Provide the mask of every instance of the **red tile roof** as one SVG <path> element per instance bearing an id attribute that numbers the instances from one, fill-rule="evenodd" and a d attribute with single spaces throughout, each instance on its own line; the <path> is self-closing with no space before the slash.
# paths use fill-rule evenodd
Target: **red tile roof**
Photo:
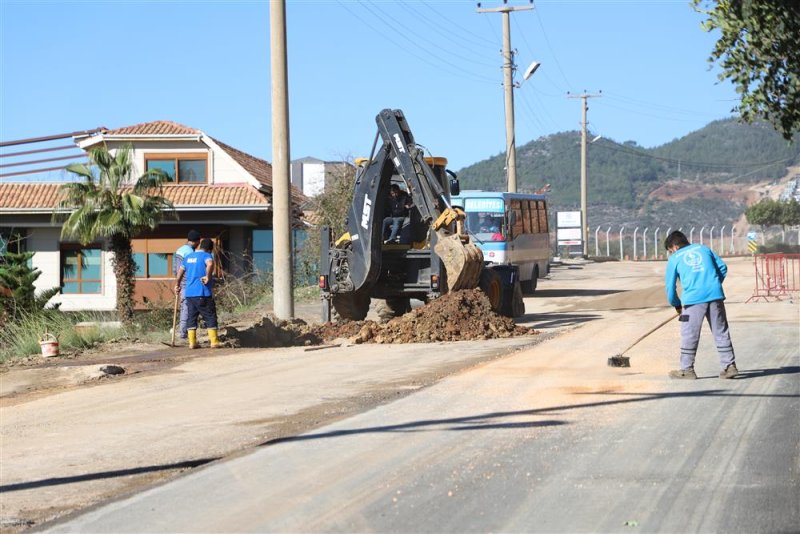
<path id="1" fill-rule="evenodd" d="M 249 206 L 255 209 L 266 209 L 269 205 L 269 199 L 250 185 L 243 184 L 195 185 L 181 184 L 164 186 L 162 194 L 178 208 L 189 206 L 217 206 L 221 207 L 230 206 Z M 31 210 L 52 209 L 58 204 L 60 183 L 0 183 L 0 209 L 7 210 Z"/>
<path id="2" fill-rule="evenodd" d="M 159 120 L 114 129 L 104 130 L 101 132 L 106 135 L 188 135 L 201 134 L 200 130 L 171 121 Z"/>

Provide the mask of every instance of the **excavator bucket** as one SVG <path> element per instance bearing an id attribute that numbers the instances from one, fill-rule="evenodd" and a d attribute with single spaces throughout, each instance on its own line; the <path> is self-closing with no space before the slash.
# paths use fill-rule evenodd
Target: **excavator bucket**
<path id="1" fill-rule="evenodd" d="M 437 230 L 438 239 L 434 251 L 440 258 L 445 267 L 447 278 L 448 291 L 474 288 L 478 286 L 484 260 L 482 252 L 477 245 L 470 243 L 463 243 L 458 234 L 448 234 L 443 230 Z"/>

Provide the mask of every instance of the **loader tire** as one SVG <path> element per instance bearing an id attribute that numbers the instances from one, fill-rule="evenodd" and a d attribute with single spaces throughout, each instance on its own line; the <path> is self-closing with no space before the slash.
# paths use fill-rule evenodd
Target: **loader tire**
<path id="1" fill-rule="evenodd" d="M 365 319 L 369 310 L 370 298 L 368 294 L 353 292 L 351 293 L 344 293 L 332 295 L 331 302 L 336 313 L 342 319 L 359 321 Z"/>
<path id="2" fill-rule="evenodd" d="M 479 285 L 480 289 L 485 293 L 490 303 L 492 310 L 499 314 L 502 305 L 503 289 L 503 282 L 500 275 L 494 269 L 483 269 L 480 276 Z"/>
<path id="3" fill-rule="evenodd" d="M 406 297 L 390 297 L 378 303 L 376 307 L 376 311 L 382 322 L 387 322 L 394 318 L 401 316 L 411 310 L 410 299 Z"/>

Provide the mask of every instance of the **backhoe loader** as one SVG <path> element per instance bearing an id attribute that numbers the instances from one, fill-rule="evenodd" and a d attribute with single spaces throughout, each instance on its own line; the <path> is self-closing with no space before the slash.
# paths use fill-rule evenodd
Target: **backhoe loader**
<path id="1" fill-rule="evenodd" d="M 353 197 L 346 219 L 346 232 L 341 236 L 333 236 L 329 227 L 322 227 L 319 283 L 322 295 L 322 320 L 330 322 L 333 310 L 343 319 L 361 320 L 366 317 L 372 298 L 382 299 L 379 313 L 384 320 L 411 310 L 411 298 L 425 302 L 451 291 L 481 287 L 487 294 L 496 312 L 510 316 L 520 316 L 524 311 L 516 267 L 505 265 L 486 267 L 481 249 L 473 243 L 463 229 L 464 211 L 450 205 L 450 195 L 458 192 L 458 178 L 446 168 L 446 158 L 425 157 L 423 147 L 417 145 L 401 110 L 384 109 L 375 117 L 378 128 L 369 158 L 358 159 Z M 413 204 L 396 242 L 385 242 L 382 223 L 392 183 L 405 189 Z"/>

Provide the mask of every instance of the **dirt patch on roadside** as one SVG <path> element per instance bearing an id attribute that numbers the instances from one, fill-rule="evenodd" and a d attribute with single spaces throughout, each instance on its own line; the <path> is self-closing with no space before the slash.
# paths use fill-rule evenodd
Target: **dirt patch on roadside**
<path id="1" fill-rule="evenodd" d="M 303 320 L 282 321 L 266 315 L 253 326 L 232 325 L 223 332 L 227 340 L 241 347 L 280 347 L 302 345 L 315 345 L 336 339 L 345 338 L 352 343 L 413 343 L 472 340 L 482 340 L 536 334 L 535 330 L 515 324 L 513 319 L 501 316 L 494 312 L 486 295 L 479 288 L 449 293 L 386 323 L 381 324 L 371 320 L 361 321 L 348 321 L 318 325 L 308 325 Z"/>

